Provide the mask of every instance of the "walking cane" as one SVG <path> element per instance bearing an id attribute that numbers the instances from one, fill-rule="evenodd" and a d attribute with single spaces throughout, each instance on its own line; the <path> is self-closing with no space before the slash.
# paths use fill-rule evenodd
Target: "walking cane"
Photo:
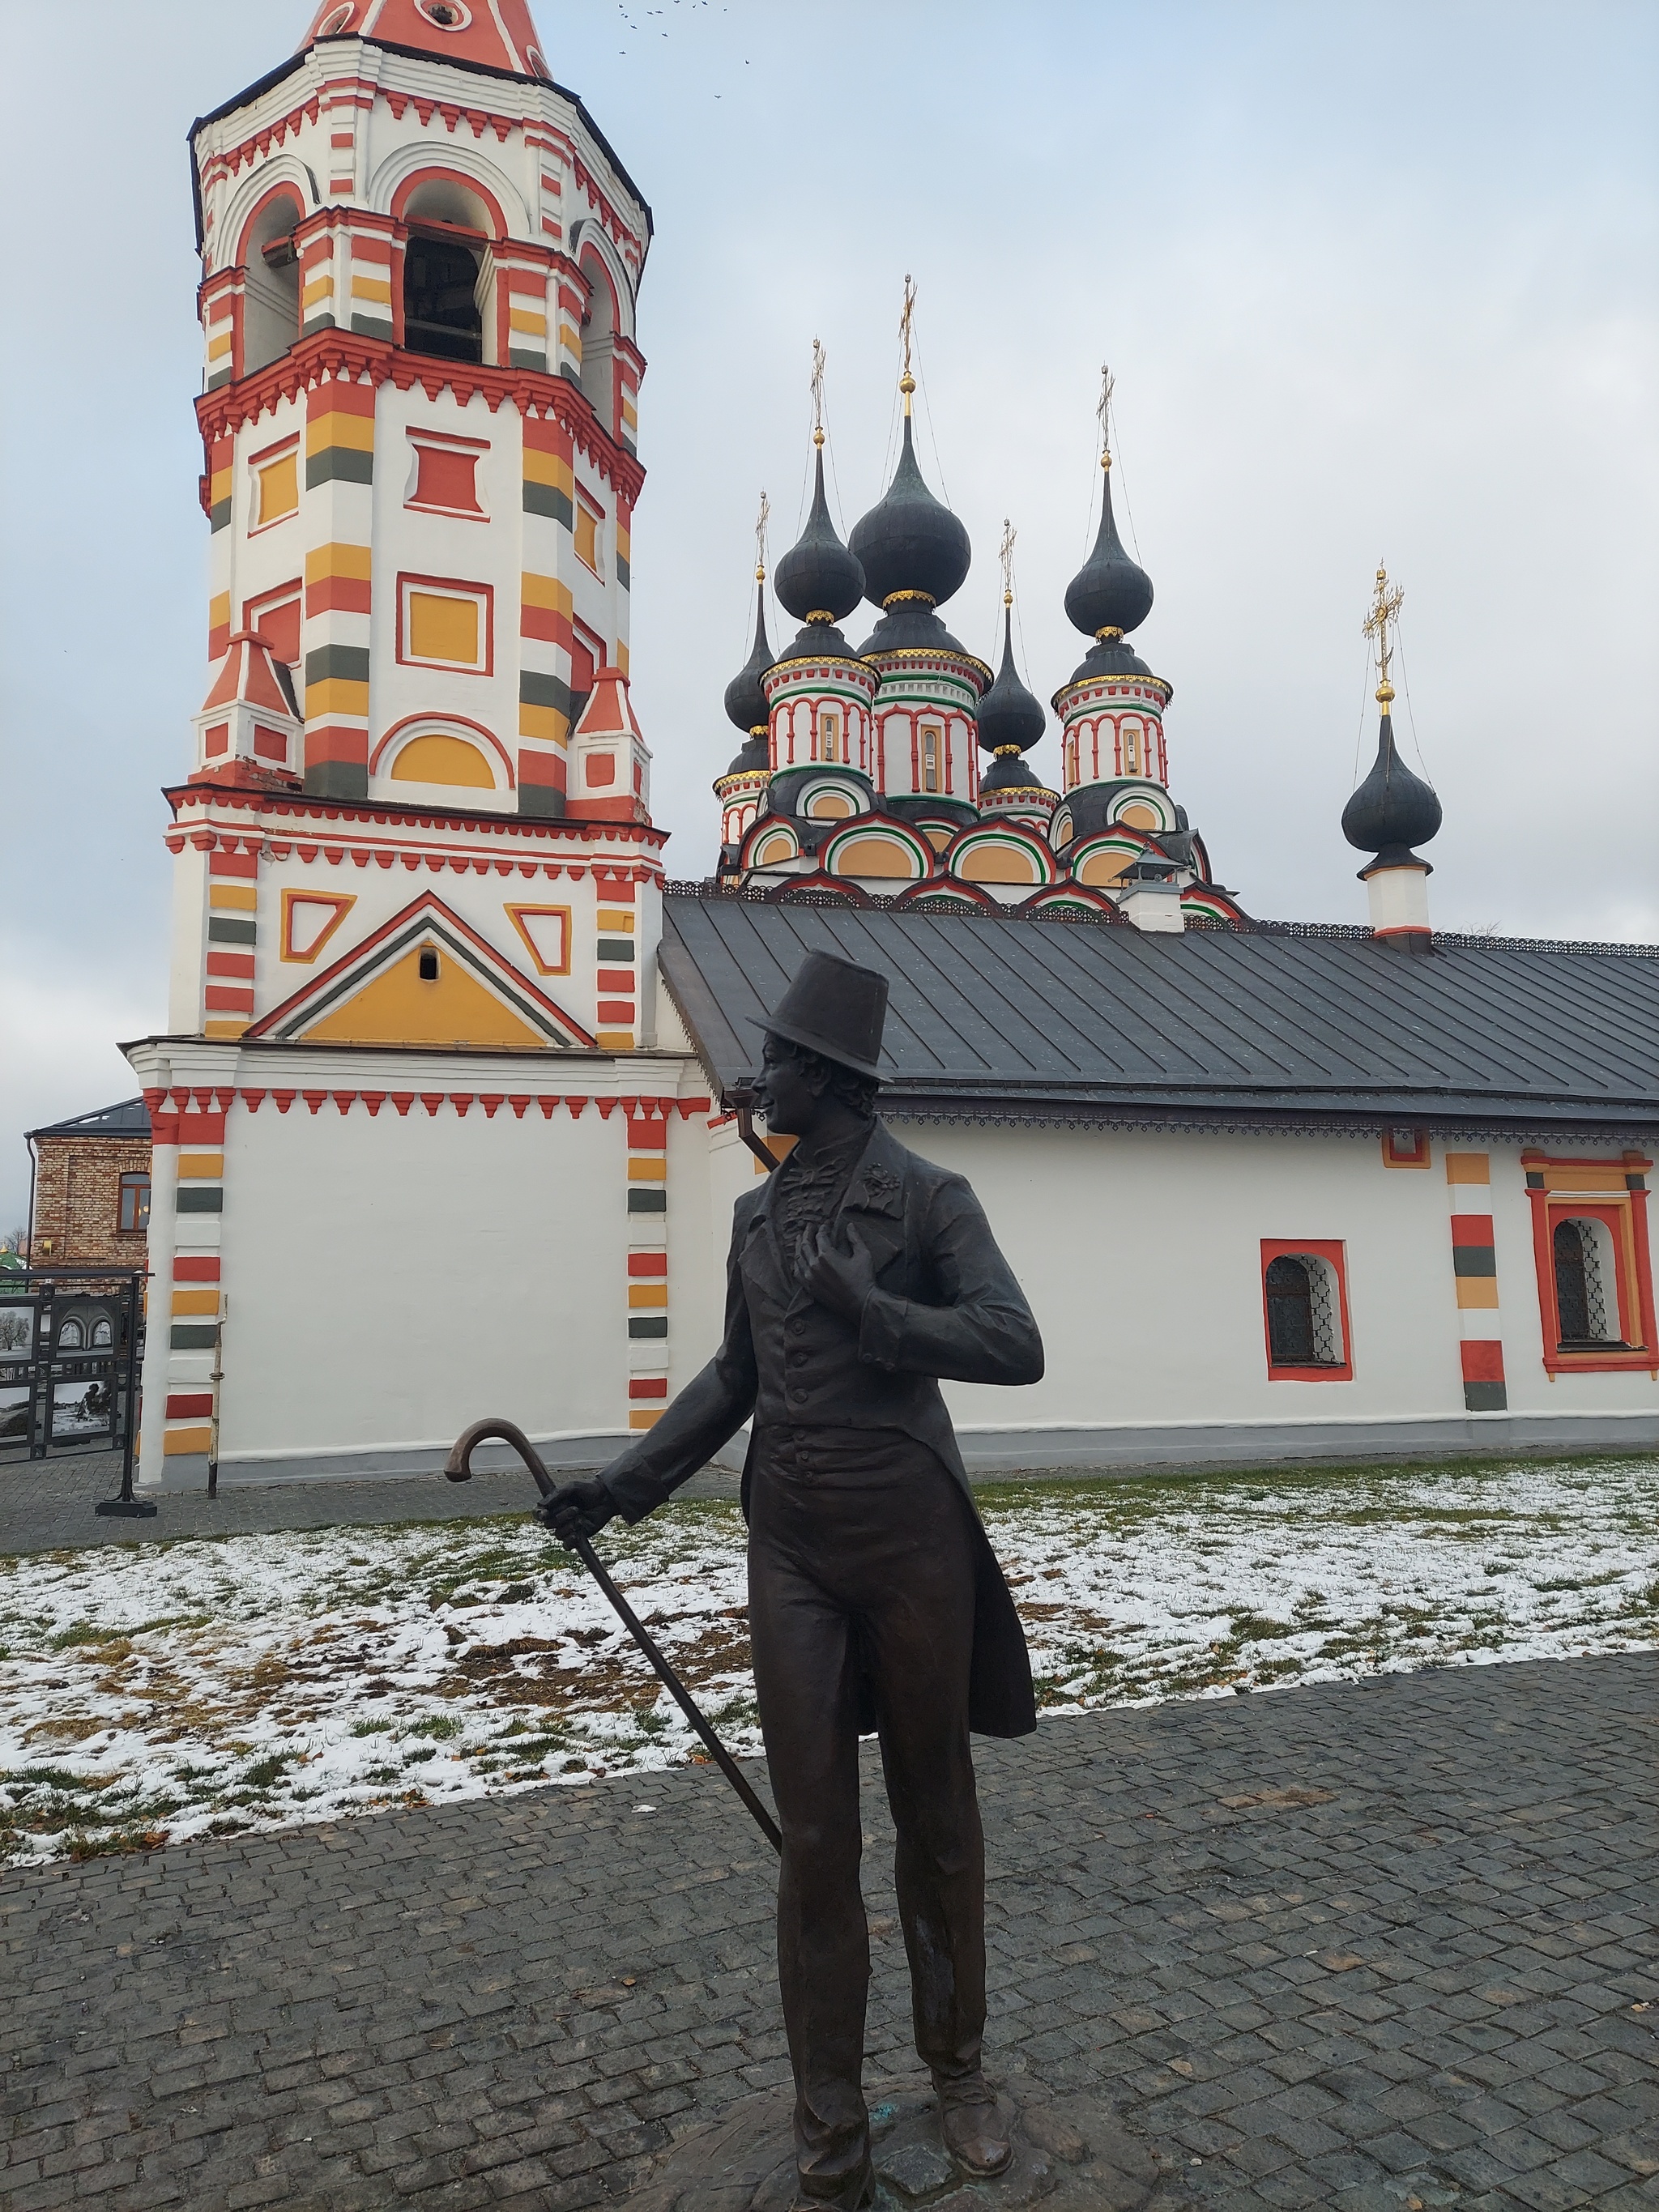
<path id="1" fill-rule="evenodd" d="M 781 1851 L 781 1831 L 653 1639 L 619 1591 L 586 1537 L 579 1534 L 559 1542 L 574 1551 L 645 1655 L 659 1679 L 665 1686 L 775 1851 Z M 508 1443 L 520 1457 L 544 1498 L 553 1495 L 556 1486 L 533 1446 L 517 1425 L 501 1418 L 486 1418 L 471 1425 L 457 1440 L 443 1472 L 451 1481 L 470 1480 L 471 1452 L 480 1442 L 494 1437 Z"/>

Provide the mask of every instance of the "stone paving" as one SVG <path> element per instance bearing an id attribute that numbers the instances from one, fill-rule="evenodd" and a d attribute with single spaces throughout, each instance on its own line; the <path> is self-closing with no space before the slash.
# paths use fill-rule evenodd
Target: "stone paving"
<path id="1" fill-rule="evenodd" d="M 1160 2212 L 1244 2212 L 1310 2204 L 1349 2212 L 1659 2210 L 1659 1656 L 1640 1655 L 1454 1670 L 1245 1698 L 1052 1719 L 1026 1742 L 980 1746 L 991 1863 L 992 2069 L 1105 2089 L 1161 2159 Z M 9 2212 L 94 2203 L 120 2209 L 510 2207 L 546 2212 L 623 2200 L 675 2134 L 786 2074 L 769 1959 L 773 1862 L 714 1769 L 694 1769 L 0 1875 L 0 2078 L 6 2116 L 0 2198 Z M 871 1787 L 872 2075 L 909 2069 L 903 1961 L 886 1872 L 889 1832 Z"/>

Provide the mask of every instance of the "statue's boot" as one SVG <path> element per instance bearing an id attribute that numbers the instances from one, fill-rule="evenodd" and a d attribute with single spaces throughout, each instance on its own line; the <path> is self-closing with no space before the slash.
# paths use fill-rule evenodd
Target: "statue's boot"
<path id="1" fill-rule="evenodd" d="M 864 2212 L 876 2202 L 876 2184 L 872 2165 L 867 2158 L 858 2172 L 832 2182 L 823 2175 L 799 2174 L 794 2212 Z"/>
<path id="2" fill-rule="evenodd" d="M 995 2095 L 981 2072 L 953 2078 L 936 2072 L 933 2077 L 939 2100 L 942 2140 L 947 2151 L 968 2173 L 976 2178 L 990 2178 L 1004 2172 L 1012 2159 L 1012 2145 Z"/>

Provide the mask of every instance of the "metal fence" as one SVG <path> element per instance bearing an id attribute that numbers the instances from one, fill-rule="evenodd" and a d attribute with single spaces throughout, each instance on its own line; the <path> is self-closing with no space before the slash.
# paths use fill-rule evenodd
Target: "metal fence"
<path id="1" fill-rule="evenodd" d="M 131 1468 L 137 1427 L 144 1316 L 143 1273 L 104 1269 L 57 1269 L 5 1278 L 0 1284 L 0 1466 L 105 1451 L 122 1455 L 122 1496 L 131 1495 Z"/>

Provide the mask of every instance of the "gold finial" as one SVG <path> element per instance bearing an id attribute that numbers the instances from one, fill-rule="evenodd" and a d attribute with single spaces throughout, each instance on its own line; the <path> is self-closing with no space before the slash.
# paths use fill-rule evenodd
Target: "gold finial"
<path id="1" fill-rule="evenodd" d="M 1014 548 L 1017 534 L 1010 520 L 1005 517 L 1003 533 L 999 552 L 1003 583 L 1003 602 L 1006 608 L 1012 605 L 1012 575 Z"/>
<path id="2" fill-rule="evenodd" d="M 813 441 L 815 446 L 821 448 L 825 441 L 823 424 L 823 386 L 827 356 L 820 340 L 816 336 L 813 341 L 812 369 L 810 386 L 813 408 Z"/>
<path id="3" fill-rule="evenodd" d="M 904 280 L 903 300 L 899 329 L 903 351 L 903 362 L 900 388 L 904 398 L 904 413 L 908 417 L 911 412 L 911 397 L 916 386 L 911 367 L 912 327 L 916 290 L 913 277 L 908 272 Z"/>
<path id="4" fill-rule="evenodd" d="M 756 580 L 759 583 L 766 579 L 766 538 L 769 515 L 769 497 L 763 489 L 756 526 L 757 557 Z"/>
<path id="5" fill-rule="evenodd" d="M 1402 587 L 1389 585 L 1385 568 L 1380 565 L 1375 577 L 1373 603 L 1363 626 L 1363 634 L 1373 641 L 1376 653 L 1380 682 L 1374 696 L 1386 712 L 1396 695 L 1389 679 L 1389 666 L 1397 642 L 1398 616 L 1404 595 Z"/>
<path id="6" fill-rule="evenodd" d="M 1106 365 L 1103 363 L 1101 370 L 1102 385 L 1100 397 L 1096 411 L 1100 426 L 1101 445 L 1101 465 L 1103 471 L 1109 471 L 1112 464 L 1109 450 L 1109 428 L 1110 405 L 1115 386 L 1115 380 Z"/>

